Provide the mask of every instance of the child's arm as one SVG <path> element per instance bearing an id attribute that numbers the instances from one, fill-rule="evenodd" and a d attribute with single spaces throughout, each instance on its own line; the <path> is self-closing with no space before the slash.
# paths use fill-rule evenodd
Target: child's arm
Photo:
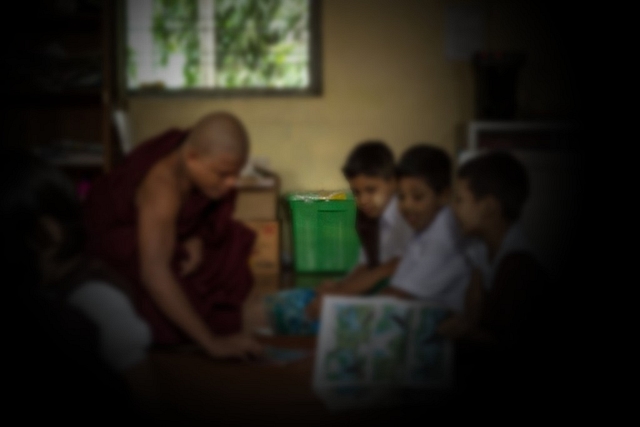
<path id="1" fill-rule="evenodd" d="M 361 295 L 372 289 L 377 283 L 391 276 L 394 272 L 399 262 L 399 258 L 393 258 L 385 263 L 371 269 L 363 265 L 358 266 L 345 278 L 337 282 L 323 282 L 317 289 L 318 294 L 314 300 L 307 306 L 306 312 L 309 317 L 315 320 L 319 315 L 323 297 L 327 295 Z"/>
<path id="2" fill-rule="evenodd" d="M 342 295 L 359 295 L 365 293 L 370 290 L 379 282 L 391 276 L 394 272 L 399 262 L 399 258 L 394 258 L 373 268 L 360 267 L 340 282 L 336 290 L 336 293 Z"/>
<path id="3" fill-rule="evenodd" d="M 317 293 L 323 293 L 337 291 L 335 290 L 339 289 L 343 282 L 356 278 L 364 272 L 368 268 L 363 264 L 359 264 L 345 277 L 339 280 L 326 280 L 320 283 L 315 289 Z"/>
<path id="4" fill-rule="evenodd" d="M 320 283 L 316 288 L 316 292 L 320 293 L 331 292 L 337 290 L 341 286 L 343 282 L 348 281 L 355 279 L 360 275 L 367 270 L 367 258 L 363 248 L 360 247 L 358 258 L 358 262 L 354 268 L 344 277 L 339 280 L 326 280 Z"/>
<path id="5" fill-rule="evenodd" d="M 463 313 L 454 313 L 449 317 L 441 322 L 438 328 L 438 332 L 443 336 L 450 339 L 461 340 L 466 340 L 479 343 L 491 343 L 495 342 L 495 338 L 487 331 L 480 327 L 480 322 L 481 312 L 486 296 L 486 292 L 483 285 L 481 270 L 474 269 L 472 273 L 465 297 L 465 309 Z"/>
<path id="6" fill-rule="evenodd" d="M 382 295 L 393 296 L 403 299 L 407 299 L 409 300 L 416 299 L 416 296 L 412 294 L 391 286 L 389 286 L 385 288 L 380 292 Z"/>

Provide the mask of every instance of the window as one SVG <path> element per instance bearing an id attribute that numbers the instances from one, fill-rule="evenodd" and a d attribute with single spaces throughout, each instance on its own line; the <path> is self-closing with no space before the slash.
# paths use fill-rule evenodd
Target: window
<path id="1" fill-rule="evenodd" d="M 318 94 L 320 89 L 319 67 L 318 0 L 124 0 L 121 16 L 123 24 L 120 39 L 121 58 L 120 71 L 121 86 L 130 94 L 270 94 Z"/>

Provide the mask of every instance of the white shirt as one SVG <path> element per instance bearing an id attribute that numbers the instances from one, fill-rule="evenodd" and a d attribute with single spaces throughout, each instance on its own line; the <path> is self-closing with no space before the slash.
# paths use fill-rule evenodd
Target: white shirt
<path id="1" fill-rule="evenodd" d="M 152 341 L 151 332 L 146 322 L 139 317 L 128 297 L 121 291 L 105 283 L 98 281 L 91 281 L 77 288 L 68 298 L 68 302 L 96 323 L 99 329 L 100 350 L 107 363 L 115 370 L 120 371 L 133 366 L 143 360 L 146 356 L 147 349 Z"/>
<path id="2" fill-rule="evenodd" d="M 399 211 L 398 204 L 396 196 L 393 196 L 385 208 L 380 218 L 379 225 L 379 237 L 380 239 L 378 247 L 379 253 L 379 262 L 382 264 L 396 257 L 401 258 L 403 255 L 413 235 L 413 231 Z M 361 245 L 358 264 L 367 264 L 367 257 L 365 252 Z"/>
<path id="3" fill-rule="evenodd" d="M 483 284 L 486 290 L 490 290 L 492 286 L 497 268 L 504 257 L 510 253 L 519 252 L 526 252 L 534 255 L 529 243 L 525 236 L 521 226 L 516 223 L 509 228 L 492 263 L 488 261 L 488 249 L 485 243 L 478 240 L 467 246 L 467 252 L 468 258 L 473 267 L 480 269 L 483 279 Z"/>
<path id="4" fill-rule="evenodd" d="M 414 236 L 404 256 L 390 282 L 391 286 L 420 298 L 456 311 L 462 311 L 464 307 L 465 292 L 471 276 L 471 267 L 465 256 L 464 241 L 461 236 L 458 225 L 450 207 L 446 206 L 441 209 L 428 227 Z"/>

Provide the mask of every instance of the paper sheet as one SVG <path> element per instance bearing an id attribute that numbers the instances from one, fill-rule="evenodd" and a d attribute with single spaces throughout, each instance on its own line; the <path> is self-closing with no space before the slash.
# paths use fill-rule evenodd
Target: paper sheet
<path id="1" fill-rule="evenodd" d="M 326 297 L 323 303 L 314 370 L 313 384 L 316 391 L 331 406 L 333 401 L 353 405 L 368 404 L 383 399 L 387 402 L 401 390 L 409 388 L 445 389 L 451 387 L 453 351 L 452 343 L 434 334 L 438 324 L 447 314 L 446 309 L 423 302 L 402 300 L 392 297 L 379 296 L 353 297 L 335 297 Z"/>

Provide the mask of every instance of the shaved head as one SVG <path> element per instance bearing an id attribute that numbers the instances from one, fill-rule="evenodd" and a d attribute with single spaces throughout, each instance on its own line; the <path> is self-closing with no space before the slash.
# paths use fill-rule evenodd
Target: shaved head
<path id="1" fill-rule="evenodd" d="M 200 119 L 192 129 L 187 139 L 186 143 L 197 149 L 200 152 L 206 155 L 214 155 L 220 153 L 226 153 L 235 155 L 240 157 L 244 157 L 248 154 L 249 148 L 249 139 L 246 131 L 243 125 L 238 118 L 231 114 L 226 112 L 216 112 L 207 115 Z"/>
<path id="2" fill-rule="evenodd" d="M 233 189 L 249 155 L 249 139 L 244 127 L 238 118 L 228 112 L 216 112 L 205 116 L 196 123 L 189 133 L 183 145 L 182 159 L 187 178 L 190 184 L 200 189 L 202 193 L 213 199 L 219 199 Z"/>

